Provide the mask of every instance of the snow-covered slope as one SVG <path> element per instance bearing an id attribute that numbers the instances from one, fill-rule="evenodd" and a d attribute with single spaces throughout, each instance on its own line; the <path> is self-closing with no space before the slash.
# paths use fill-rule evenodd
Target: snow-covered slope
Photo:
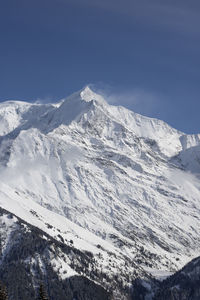
<path id="1" fill-rule="evenodd" d="M 108 269 L 109 263 L 109 250 L 115 258 L 110 273 L 127 272 L 127 266 L 121 267 L 126 260 L 134 261 L 142 274 L 144 266 L 173 271 L 198 254 L 200 243 L 199 231 L 200 227 L 200 178 L 200 135 L 187 135 L 172 128 L 162 121 L 145 117 L 121 107 L 111 106 L 102 97 L 87 87 L 55 105 L 32 104 L 23 102 L 6 102 L 0 104 L 0 206 L 57 239 L 59 235 L 67 239 L 71 238 L 74 242 L 75 247 L 84 251 L 90 251 L 97 255 L 102 251 L 102 268 Z M 128 270 L 131 279 L 135 267 L 131 266 Z M 48 223 L 56 229 L 49 228 Z"/>

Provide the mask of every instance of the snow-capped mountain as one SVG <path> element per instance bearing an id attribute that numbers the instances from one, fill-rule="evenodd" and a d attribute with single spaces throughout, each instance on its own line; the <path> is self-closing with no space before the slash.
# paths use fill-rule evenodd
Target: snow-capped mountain
<path id="1" fill-rule="evenodd" d="M 109 277 L 111 282 L 115 282 L 114 299 L 128 299 L 127 291 L 133 279 L 139 275 L 147 278 L 155 273 L 155 270 L 173 272 L 199 254 L 200 239 L 199 235 L 200 223 L 200 135 L 187 135 L 171 127 L 163 121 L 142 116 L 122 107 L 109 105 L 104 98 L 87 87 L 56 104 L 34 104 L 16 101 L 0 103 L 0 207 L 5 210 L 2 214 L 2 255 L 1 264 L 9 251 L 12 240 L 8 237 L 14 233 L 20 218 L 29 232 L 32 226 L 43 232 L 45 239 L 51 238 L 60 243 L 84 253 L 92 253 L 95 268 Z M 108 280 L 99 276 L 91 277 L 91 261 L 80 270 L 79 263 L 70 264 L 68 254 L 64 253 L 67 262 L 63 263 L 61 254 L 54 257 L 53 269 L 62 280 L 80 274 L 108 289 Z M 37 254 L 33 254 L 32 261 L 29 254 L 29 265 L 35 263 Z M 63 251 L 59 247 L 58 254 Z"/>

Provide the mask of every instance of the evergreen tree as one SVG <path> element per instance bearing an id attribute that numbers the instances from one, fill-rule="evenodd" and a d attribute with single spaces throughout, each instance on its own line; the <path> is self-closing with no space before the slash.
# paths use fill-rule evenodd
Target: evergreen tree
<path id="1" fill-rule="evenodd" d="M 45 290 L 43 284 L 40 284 L 39 293 L 39 295 L 38 300 L 48 300 Z"/>
<path id="2" fill-rule="evenodd" d="M 6 286 L 4 286 L 0 281 L 0 300 L 8 300 L 8 298 Z"/>

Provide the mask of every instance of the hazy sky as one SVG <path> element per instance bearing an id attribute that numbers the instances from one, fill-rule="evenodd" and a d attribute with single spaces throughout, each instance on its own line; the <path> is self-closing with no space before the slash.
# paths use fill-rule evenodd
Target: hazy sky
<path id="1" fill-rule="evenodd" d="M 164 120 L 176 128 L 188 133 L 200 133 L 199 113 L 200 109 L 200 1 L 184 0 L 78 0 L 0 0 L 0 101 L 15 99 L 30 101 L 41 99 L 45 101 L 54 101 L 64 97 L 88 84 L 93 84 L 94 88 L 103 92 L 108 98 L 110 102 L 123 105 L 137 112 Z"/>

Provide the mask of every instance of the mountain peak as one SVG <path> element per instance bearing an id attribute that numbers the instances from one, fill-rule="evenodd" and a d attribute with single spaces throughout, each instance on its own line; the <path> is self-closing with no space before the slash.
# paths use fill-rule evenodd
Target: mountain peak
<path id="1" fill-rule="evenodd" d="M 105 101 L 103 97 L 99 94 L 98 94 L 92 90 L 89 86 L 84 87 L 80 92 L 80 95 L 81 99 L 87 102 L 89 102 L 93 100 L 95 100 L 99 102 L 104 102 L 105 104 Z"/>

